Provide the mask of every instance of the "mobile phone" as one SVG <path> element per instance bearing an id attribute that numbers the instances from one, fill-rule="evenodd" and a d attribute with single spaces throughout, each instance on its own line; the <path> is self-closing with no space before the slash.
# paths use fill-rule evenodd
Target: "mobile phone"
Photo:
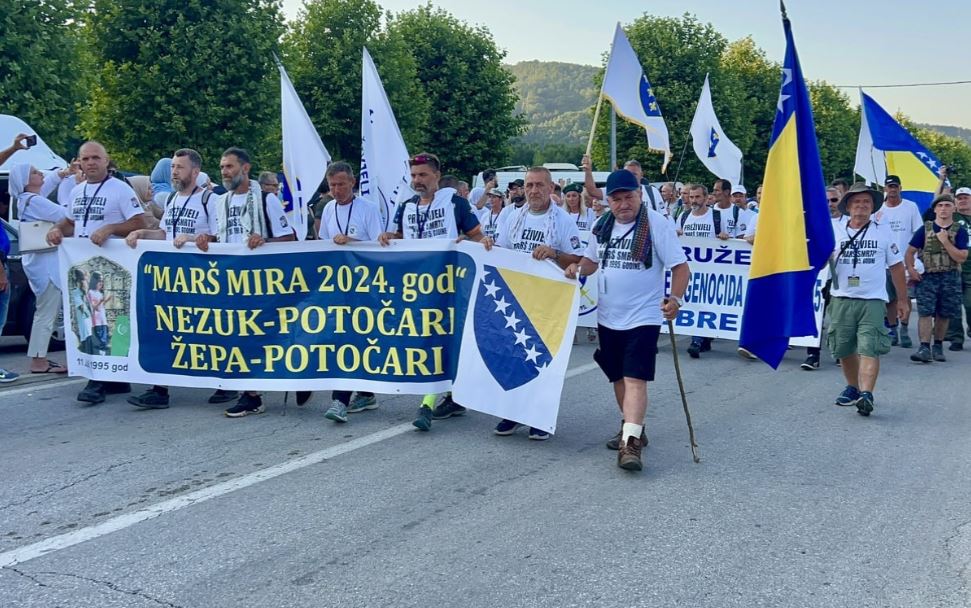
<path id="1" fill-rule="evenodd" d="M 29 148 L 35 146 L 37 143 L 37 138 L 36 134 L 34 135 L 30 135 L 25 138 L 25 145 Z"/>

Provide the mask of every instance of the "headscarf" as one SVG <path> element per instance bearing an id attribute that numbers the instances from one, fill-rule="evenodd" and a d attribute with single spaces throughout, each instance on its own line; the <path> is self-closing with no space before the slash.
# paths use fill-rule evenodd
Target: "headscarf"
<path id="1" fill-rule="evenodd" d="M 9 171 L 8 182 L 8 190 L 12 203 L 19 195 L 24 192 L 29 180 L 32 167 L 29 163 L 19 163 L 12 166 Z"/>
<path id="2" fill-rule="evenodd" d="M 128 177 L 128 180 L 130 184 L 142 203 L 146 203 L 152 200 L 152 184 L 149 177 L 141 175 Z"/>
<path id="3" fill-rule="evenodd" d="M 171 158 L 162 158 L 156 164 L 150 175 L 152 190 L 152 195 L 162 192 L 166 193 L 174 191 L 171 185 L 171 166 L 172 162 Z"/>
<path id="4" fill-rule="evenodd" d="M 209 176 L 204 172 L 200 172 L 196 181 L 196 185 L 200 188 L 206 188 L 210 180 Z"/>

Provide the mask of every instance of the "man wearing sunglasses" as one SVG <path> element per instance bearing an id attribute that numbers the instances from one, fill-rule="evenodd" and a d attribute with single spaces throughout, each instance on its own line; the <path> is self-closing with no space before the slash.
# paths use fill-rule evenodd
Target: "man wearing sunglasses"
<path id="1" fill-rule="evenodd" d="M 895 175 L 888 175 L 885 180 L 884 204 L 874 216 L 875 221 L 889 230 L 898 249 L 902 252 L 906 251 L 909 243 L 915 232 L 924 225 L 917 203 L 901 198 L 901 179 Z M 891 344 L 907 348 L 912 347 L 912 342 L 908 334 L 908 319 L 899 319 L 899 330 L 895 301 L 897 296 L 888 271 L 887 278 L 887 288 L 889 301 L 887 307 L 887 322 L 890 330 Z"/>

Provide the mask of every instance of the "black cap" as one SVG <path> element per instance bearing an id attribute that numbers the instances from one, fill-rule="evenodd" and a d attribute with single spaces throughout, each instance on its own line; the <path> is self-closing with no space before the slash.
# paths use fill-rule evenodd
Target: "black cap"
<path id="1" fill-rule="evenodd" d="M 898 175 L 887 175 L 884 186 L 892 185 L 901 186 L 901 181 Z"/>
<path id="2" fill-rule="evenodd" d="M 510 181 L 508 184 L 509 187 L 517 187 L 521 188 L 524 187 L 524 180 L 522 179 L 517 179 Z"/>
<path id="3" fill-rule="evenodd" d="M 634 174 L 624 168 L 610 173 L 606 181 L 605 192 L 608 196 L 618 191 L 639 191 L 641 186 Z"/>

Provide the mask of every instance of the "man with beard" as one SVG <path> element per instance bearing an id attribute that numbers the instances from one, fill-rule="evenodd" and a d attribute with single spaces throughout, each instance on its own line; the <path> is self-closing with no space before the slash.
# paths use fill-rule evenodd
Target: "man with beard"
<path id="1" fill-rule="evenodd" d="M 395 231 L 382 233 L 377 240 L 385 247 L 394 239 L 445 239 L 458 240 L 462 238 L 483 243 L 490 248 L 493 240 L 483 236 L 479 221 L 472 211 L 468 200 L 458 196 L 454 188 L 439 189 L 441 164 L 437 156 L 429 153 L 420 153 L 410 159 L 411 187 L 417 195 L 399 204 L 392 226 Z M 465 408 L 453 402 L 450 394 L 444 395 L 442 402 L 432 410 L 437 394 L 424 395 L 413 425 L 421 431 L 429 431 L 433 418 L 440 419 L 465 414 Z"/>
<path id="2" fill-rule="evenodd" d="M 248 152 L 239 147 L 230 147 L 223 153 L 220 163 L 221 176 L 226 192 L 217 199 L 214 204 L 215 220 L 215 234 L 199 234 L 196 238 L 196 244 L 201 251 L 207 252 L 211 241 L 223 243 L 246 243 L 249 249 L 255 249 L 267 242 L 296 241 L 294 231 L 289 225 L 281 202 L 275 194 L 263 192 L 258 182 L 249 178 L 251 166 Z M 246 391 L 240 397 L 237 403 L 223 412 L 228 417 L 241 417 L 251 414 L 263 413 L 265 409 L 259 391 Z"/>
<path id="3" fill-rule="evenodd" d="M 201 155 L 193 149 L 183 148 L 174 153 L 171 164 L 171 183 L 173 190 L 166 198 L 160 223 L 157 229 L 146 228 L 134 231 L 126 237 L 126 243 L 134 249 L 139 239 L 172 241 L 175 248 L 181 249 L 186 242 L 193 241 L 200 235 L 207 235 L 216 233 L 214 211 L 210 204 L 213 193 L 198 185 L 202 162 Z M 164 409 L 169 407 L 169 392 L 166 386 L 154 385 L 140 395 L 128 397 L 129 404 L 146 409 Z M 238 392 L 219 389 L 207 400 L 212 404 L 226 403 L 238 398 Z"/>

